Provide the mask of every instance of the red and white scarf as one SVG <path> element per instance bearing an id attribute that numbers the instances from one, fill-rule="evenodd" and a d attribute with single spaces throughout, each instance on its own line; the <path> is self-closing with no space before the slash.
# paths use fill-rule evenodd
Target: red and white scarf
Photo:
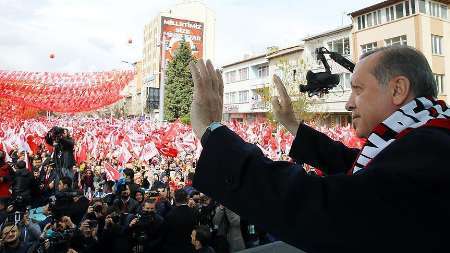
<path id="1" fill-rule="evenodd" d="M 368 138 L 355 162 L 350 174 L 354 174 L 363 169 L 385 148 L 398 139 L 404 136 L 412 130 L 421 127 L 429 126 L 432 127 L 441 127 L 450 129 L 450 111 L 444 101 L 439 100 L 435 100 L 431 98 L 419 97 L 408 103 L 395 112 L 380 124 L 376 126 Z"/>

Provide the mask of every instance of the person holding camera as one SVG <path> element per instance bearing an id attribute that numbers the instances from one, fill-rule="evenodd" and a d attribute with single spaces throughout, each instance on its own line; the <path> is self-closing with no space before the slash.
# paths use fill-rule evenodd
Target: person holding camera
<path id="1" fill-rule="evenodd" d="M 41 244 L 40 248 L 43 252 L 52 253 L 68 252 L 69 249 L 71 249 L 71 242 L 75 233 L 77 229 L 76 225 L 74 224 L 69 216 L 52 216 L 52 221 L 45 226 L 41 235 Z"/>
<path id="2" fill-rule="evenodd" d="M 79 253 L 96 253 L 101 251 L 101 246 L 97 236 L 98 224 L 96 220 L 92 220 L 86 219 L 81 223 L 79 228 L 74 234 L 71 240 L 70 248 L 74 250 Z"/>
<path id="3" fill-rule="evenodd" d="M 95 221 L 98 223 L 97 230 L 97 234 L 100 238 L 102 235 L 105 223 L 105 213 L 106 209 L 102 200 L 102 199 L 98 198 L 93 200 L 91 205 L 88 207 L 87 212 L 84 218 L 82 219 L 84 220 L 89 219 L 87 220 Z"/>
<path id="4" fill-rule="evenodd" d="M 162 234 L 162 228 L 164 220 L 161 216 L 156 213 L 155 208 L 155 199 L 145 200 L 142 207 L 142 211 L 138 214 L 136 218 L 132 219 L 129 225 L 129 233 L 131 236 L 130 241 L 136 248 L 135 252 L 158 252 L 161 250 Z"/>
<path id="5" fill-rule="evenodd" d="M 57 174 L 59 178 L 65 176 L 69 177 L 73 180 L 73 167 L 75 163 L 74 152 L 74 146 L 75 144 L 73 139 L 70 135 L 68 130 L 57 126 L 55 126 L 46 134 L 45 139 L 46 143 L 54 147 L 53 157 L 56 167 Z"/>
<path id="6" fill-rule="evenodd" d="M 105 219 L 105 223 L 102 235 L 100 239 L 100 243 L 102 246 L 103 252 L 118 253 L 126 252 L 130 252 L 132 247 L 129 241 L 128 234 L 126 233 L 128 224 L 126 221 L 126 215 L 116 212 L 111 212 L 113 213 L 108 214 Z"/>

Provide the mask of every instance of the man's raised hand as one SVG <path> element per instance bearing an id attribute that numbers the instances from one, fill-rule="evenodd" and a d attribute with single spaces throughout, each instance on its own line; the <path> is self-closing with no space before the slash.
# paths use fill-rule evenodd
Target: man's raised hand
<path id="1" fill-rule="evenodd" d="M 201 59 L 196 63 L 191 62 L 189 66 L 193 79 L 194 85 L 193 98 L 191 106 L 191 123 L 194 132 L 198 138 L 202 137 L 207 127 L 213 122 L 220 122 L 222 118 L 223 104 L 223 89 L 224 91 L 222 76 L 219 70 L 215 70 L 210 60 L 209 59 L 206 63 Z"/>
<path id="2" fill-rule="evenodd" d="M 273 75 L 273 81 L 277 89 L 279 96 L 272 97 L 272 102 L 273 110 L 276 120 L 284 126 L 291 134 L 295 136 L 299 127 L 299 123 L 296 118 L 293 109 L 291 100 L 281 80 L 277 75 Z"/>

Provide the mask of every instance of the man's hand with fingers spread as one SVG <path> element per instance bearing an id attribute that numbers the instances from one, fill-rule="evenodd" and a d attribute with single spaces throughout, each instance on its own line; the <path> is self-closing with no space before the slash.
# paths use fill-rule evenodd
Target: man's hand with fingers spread
<path id="1" fill-rule="evenodd" d="M 272 97 L 272 104 L 275 117 L 277 121 L 287 128 L 290 133 L 295 136 L 299 127 L 299 123 L 295 117 L 292 105 L 291 100 L 280 78 L 276 75 L 273 76 L 273 81 L 277 89 L 279 96 Z"/>
<path id="2" fill-rule="evenodd" d="M 194 84 L 193 98 L 191 106 L 191 121 L 193 130 L 198 138 L 202 137 L 207 127 L 213 122 L 220 122 L 222 118 L 223 104 L 223 83 L 222 76 L 219 70 L 215 70 L 210 60 L 205 63 L 201 59 L 196 63 L 191 62 L 189 66 L 193 78 Z"/>

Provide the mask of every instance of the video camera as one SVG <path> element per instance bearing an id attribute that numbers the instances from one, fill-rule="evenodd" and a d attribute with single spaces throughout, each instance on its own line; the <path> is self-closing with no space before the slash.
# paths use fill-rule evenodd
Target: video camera
<path id="1" fill-rule="evenodd" d="M 47 143 L 52 144 L 56 142 L 57 144 L 62 137 L 65 129 L 57 126 L 54 126 L 48 131 L 45 137 L 47 142 Z"/>
<path id="2" fill-rule="evenodd" d="M 320 60 L 325 68 L 326 71 L 313 73 L 310 69 L 307 73 L 306 77 L 307 81 L 307 85 L 299 85 L 300 92 L 304 93 L 307 92 L 310 97 L 317 95 L 325 94 L 329 93 L 329 90 L 335 87 L 339 84 L 340 80 L 339 74 L 331 74 L 331 68 L 326 59 L 324 55 L 328 54 L 330 58 L 343 67 L 349 71 L 353 72 L 355 64 L 350 61 L 346 58 L 338 53 L 328 51 L 325 47 L 321 47 L 316 49 L 317 60 Z"/>

